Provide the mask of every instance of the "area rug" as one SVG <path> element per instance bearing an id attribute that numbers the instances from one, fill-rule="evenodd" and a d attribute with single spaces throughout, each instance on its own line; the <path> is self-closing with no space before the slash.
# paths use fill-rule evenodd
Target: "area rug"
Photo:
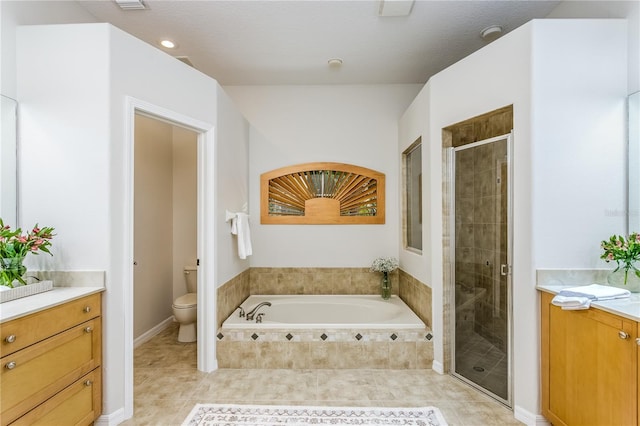
<path id="1" fill-rule="evenodd" d="M 272 425 L 404 425 L 431 426 L 447 426 L 446 422 L 440 411 L 434 407 L 408 408 L 343 407 L 301 406 L 280 406 L 201 404 L 196 405 L 181 426 L 196 426 L 249 425 L 263 426 Z"/>

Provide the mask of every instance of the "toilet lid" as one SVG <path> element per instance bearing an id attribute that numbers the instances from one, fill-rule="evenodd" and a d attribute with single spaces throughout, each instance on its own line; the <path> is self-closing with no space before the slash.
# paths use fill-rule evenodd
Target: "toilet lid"
<path id="1" fill-rule="evenodd" d="M 197 305 L 197 293 L 188 293 L 184 295 L 179 297 L 174 301 L 173 305 L 176 307 L 181 308 L 185 308 L 192 307 Z"/>

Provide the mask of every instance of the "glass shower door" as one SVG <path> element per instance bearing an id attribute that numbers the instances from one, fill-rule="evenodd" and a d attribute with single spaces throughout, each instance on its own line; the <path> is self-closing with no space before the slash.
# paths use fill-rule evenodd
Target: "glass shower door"
<path id="1" fill-rule="evenodd" d="M 453 185 L 452 196 L 452 218 L 454 238 L 452 243 L 454 316 L 453 369 L 454 375 L 491 395 L 511 407 L 511 342 L 510 335 L 511 321 L 510 226 L 510 136 L 506 135 L 454 148 L 452 158 Z"/>

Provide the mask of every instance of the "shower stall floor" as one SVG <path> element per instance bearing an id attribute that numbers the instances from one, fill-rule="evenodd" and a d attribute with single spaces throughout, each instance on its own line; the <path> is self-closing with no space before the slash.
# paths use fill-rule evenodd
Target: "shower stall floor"
<path id="1" fill-rule="evenodd" d="M 485 338 L 476 333 L 466 333 L 463 342 L 458 342 L 456 354 L 455 372 L 459 375 L 464 377 L 503 399 L 506 400 L 508 396 L 508 357 L 506 353 L 495 346 Z"/>

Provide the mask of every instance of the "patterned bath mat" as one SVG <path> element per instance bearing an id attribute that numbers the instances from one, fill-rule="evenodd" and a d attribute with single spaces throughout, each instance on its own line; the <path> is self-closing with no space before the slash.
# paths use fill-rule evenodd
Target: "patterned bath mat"
<path id="1" fill-rule="evenodd" d="M 302 406 L 267 406 L 245 405 L 197 404 L 181 426 L 192 426 L 253 425 L 257 426 L 280 425 L 404 425 L 431 426 L 448 426 L 438 408 L 433 407 L 409 408 L 340 407 Z"/>

